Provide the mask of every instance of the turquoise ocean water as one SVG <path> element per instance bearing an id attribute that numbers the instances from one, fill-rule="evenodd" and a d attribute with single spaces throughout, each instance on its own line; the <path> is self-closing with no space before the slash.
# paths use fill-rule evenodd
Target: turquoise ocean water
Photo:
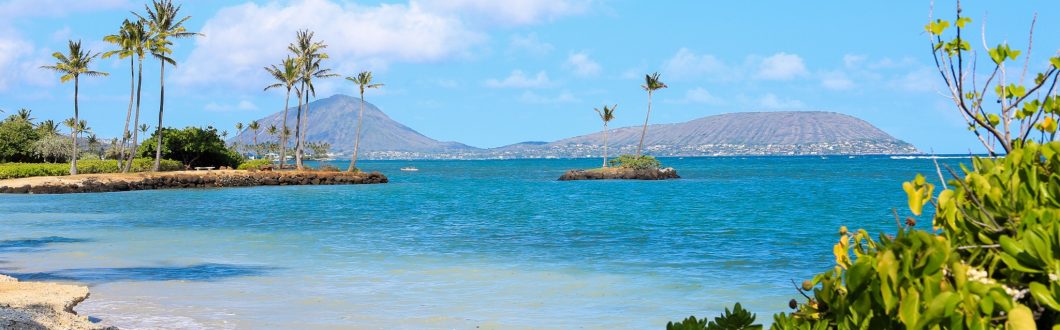
<path id="1" fill-rule="evenodd" d="M 665 182 L 619 181 L 556 182 L 565 169 L 599 166 L 599 159 L 476 161 L 364 161 L 363 168 L 385 172 L 392 181 L 386 185 L 269 187 L 63 195 L 0 195 L 0 271 L 27 280 L 67 281 L 91 285 L 92 295 L 77 311 L 116 326 L 133 329 L 347 329 L 351 328 L 464 329 L 662 328 L 668 320 L 713 314 L 739 300 L 767 323 L 797 295 L 790 281 L 799 282 L 832 266 L 831 248 L 841 225 L 878 232 L 896 230 L 891 208 L 908 213 L 900 183 L 920 172 L 937 182 L 930 159 L 834 156 L 830 157 L 741 157 L 662 159 L 684 178 Z M 418 166 L 420 172 L 400 172 L 403 166 Z M 942 159 L 953 166 L 968 159 Z"/>

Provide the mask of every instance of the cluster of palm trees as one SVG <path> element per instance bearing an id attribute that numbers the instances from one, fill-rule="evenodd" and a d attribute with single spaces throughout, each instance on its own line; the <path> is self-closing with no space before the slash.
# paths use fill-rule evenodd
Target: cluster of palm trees
<path id="1" fill-rule="evenodd" d="M 660 89 L 669 88 L 666 84 L 661 81 L 660 73 L 656 72 L 654 73 L 645 75 L 645 82 L 641 87 L 648 93 L 648 101 L 646 117 L 642 128 L 642 132 L 637 149 L 636 157 L 640 157 L 642 154 L 643 145 L 652 108 L 652 96 L 655 91 Z M 617 107 L 617 104 L 611 106 L 605 105 L 601 108 L 594 108 L 600 118 L 603 122 L 603 166 L 605 169 L 608 165 L 607 152 L 607 131 L 608 123 L 614 119 L 614 112 Z"/>
<path id="2" fill-rule="evenodd" d="M 311 97 L 315 97 L 314 80 L 338 77 L 331 69 L 322 67 L 322 62 L 330 57 L 323 50 L 328 47 L 323 41 L 314 41 L 314 32 L 307 30 L 296 31 L 296 41 L 288 45 L 289 55 L 278 64 L 274 64 L 264 68 L 276 82 L 265 87 L 265 90 L 282 88 L 285 92 L 285 98 L 281 127 L 271 126 L 266 129 L 267 133 L 278 136 L 280 167 L 286 166 L 287 151 L 289 144 L 290 130 L 287 122 L 291 92 L 298 98 L 298 106 L 296 111 L 294 135 L 295 139 L 294 148 L 295 167 L 300 170 L 304 169 L 303 159 L 308 145 L 306 141 Z M 358 116 L 358 125 L 356 130 L 354 151 L 348 171 L 355 171 L 360 140 L 364 106 L 364 90 L 382 87 L 383 84 L 373 83 L 371 71 L 364 71 L 355 76 L 344 78 L 358 85 L 361 97 L 361 104 Z M 257 137 L 260 126 L 256 121 L 246 127 L 254 132 L 254 144 L 257 145 Z M 243 130 L 242 124 L 238 124 L 236 129 Z"/>
<path id="3" fill-rule="evenodd" d="M 119 146 L 119 161 L 123 173 L 129 171 L 138 141 L 138 132 L 146 133 L 146 124 L 140 125 L 140 115 L 143 63 L 148 55 L 160 63 L 160 96 L 158 118 L 156 129 L 157 143 L 153 170 L 158 172 L 160 165 L 165 93 L 165 68 L 167 64 L 176 66 L 176 62 L 170 57 L 172 53 L 173 40 L 192 37 L 201 34 L 188 31 L 183 25 L 191 16 L 180 17 L 181 5 L 176 5 L 170 0 L 152 0 L 151 5 L 145 5 L 145 13 L 132 13 L 136 17 L 124 21 L 116 34 L 105 36 L 104 41 L 114 44 L 118 48 L 101 54 L 82 49 L 80 41 L 69 41 L 67 54 L 57 52 L 52 55 L 56 60 L 56 64 L 42 67 L 62 74 L 60 81 L 64 83 L 72 79 L 75 83 L 74 98 L 74 116 L 72 120 L 71 138 L 73 142 L 71 162 L 71 174 L 76 174 L 77 150 L 77 143 L 82 127 L 78 109 L 79 79 L 81 75 L 93 77 L 109 75 L 108 73 L 89 69 L 92 62 L 99 57 L 108 58 L 116 55 L 121 59 L 130 58 L 130 99 L 122 136 Z"/>

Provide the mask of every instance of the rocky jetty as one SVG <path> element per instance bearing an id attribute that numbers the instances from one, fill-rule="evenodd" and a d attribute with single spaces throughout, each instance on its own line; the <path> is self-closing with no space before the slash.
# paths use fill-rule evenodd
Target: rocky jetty
<path id="1" fill-rule="evenodd" d="M 0 329 L 61 329 L 78 330 L 82 329 L 101 330 L 118 329 L 93 323 L 87 317 L 78 315 L 72 308 L 89 297 L 89 290 L 83 286 L 36 282 L 20 282 L 11 277 L 0 275 Z"/>
<path id="2" fill-rule="evenodd" d="M 207 188 L 294 185 L 326 185 L 371 184 L 387 183 L 389 178 L 378 172 L 360 173 L 314 171 L 262 171 L 218 170 L 216 171 L 191 171 L 125 174 L 95 174 L 55 177 L 40 177 L 0 180 L 0 193 L 43 194 L 110 192 L 141 190 L 187 188 Z"/>
<path id="3" fill-rule="evenodd" d="M 598 168 L 600 169 L 578 170 L 570 170 L 563 174 L 559 179 L 561 181 L 586 180 L 601 180 L 614 179 L 637 180 L 655 180 L 676 179 L 681 178 L 673 168 L 655 169 L 640 169 L 616 168 Z"/>

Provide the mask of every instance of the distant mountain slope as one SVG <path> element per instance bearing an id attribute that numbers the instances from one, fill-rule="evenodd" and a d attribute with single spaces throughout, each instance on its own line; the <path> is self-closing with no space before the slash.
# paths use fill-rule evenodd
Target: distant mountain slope
<path id="1" fill-rule="evenodd" d="M 726 144 L 755 145 L 832 143 L 848 141 L 900 141 L 865 121 L 848 115 L 830 112 L 806 111 L 797 112 L 750 112 L 730 113 L 706 117 L 682 123 L 649 125 L 645 145 L 681 145 Z M 610 145 L 637 145 L 641 134 L 641 126 L 611 130 L 608 135 Z M 555 141 L 551 145 L 599 143 L 601 132 Z"/>
<path id="2" fill-rule="evenodd" d="M 364 112 L 364 125 L 362 131 L 361 151 L 370 154 L 374 152 L 394 152 L 424 154 L 471 151 L 477 149 L 460 143 L 438 141 L 425 136 L 410 128 L 393 120 L 371 103 L 366 102 Z M 360 102 L 358 98 L 340 94 L 311 102 L 309 109 L 307 141 L 322 141 L 330 143 L 332 152 L 341 153 L 351 153 L 354 147 L 357 118 Z M 282 128 L 282 111 L 257 120 L 261 126 L 258 135 L 258 142 L 275 141 L 276 137 L 267 135 L 266 130 L 271 124 Z M 243 143 L 252 143 L 254 133 L 248 129 L 235 136 L 234 140 Z M 297 107 L 295 104 L 288 112 L 287 124 L 294 136 Z"/>
<path id="3" fill-rule="evenodd" d="M 646 153 L 661 156 L 750 155 L 809 155 L 832 154 L 903 154 L 918 153 L 915 147 L 888 134 L 861 119 L 839 113 L 812 111 L 793 112 L 751 112 L 731 113 L 706 117 L 682 123 L 649 125 L 644 144 Z M 560 140 L 543 145 L 521 143 L 489 150 L 496 158 L 518 154 L 536 157 L 587 157 L 599 153 L 602 132 L 595 133 Z M 640 126 L 608 130 L 608 144 L 613 154 L 635 152 L 642 130 Z"/>

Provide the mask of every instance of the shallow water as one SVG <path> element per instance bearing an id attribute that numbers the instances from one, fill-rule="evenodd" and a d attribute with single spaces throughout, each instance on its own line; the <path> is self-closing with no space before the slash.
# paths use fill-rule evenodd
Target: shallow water
<path id="1" fill-rule="evenodd" d="M 665 159 L 684 179 L 661 182 L 623 181 L 555 182 L 565 169 L 598 166 L 599 160 L 416 161 L 365 161 L 362 167 L 387 173 L 392 182 L 386 185 L 269 187 L 28 196 L 0 195 L 0 271 L 27 280 L 69 281 L 91 285 L 92 296 L 77 311 L 127 329 L 187 329 L 510 328 L 559 329 L 582 328 L 657 328 L 692 314 L 710 316 L 738 301 L 768 322 L 797 295 L 790 280 L 798 282 L 832 266 L 831 250 L 839 225 L 879 232 L 895 230 L 892 208 L 908 214 L 900 183 L 920 173 L 933 178 L 934 167 L 930 159 L 892 159 L 888 157 L 727 157 Z M 420 167 L 420 172 L 399 172 L 400 166 Z M 943 159 L 951 166 L 968 159 Z"/>

